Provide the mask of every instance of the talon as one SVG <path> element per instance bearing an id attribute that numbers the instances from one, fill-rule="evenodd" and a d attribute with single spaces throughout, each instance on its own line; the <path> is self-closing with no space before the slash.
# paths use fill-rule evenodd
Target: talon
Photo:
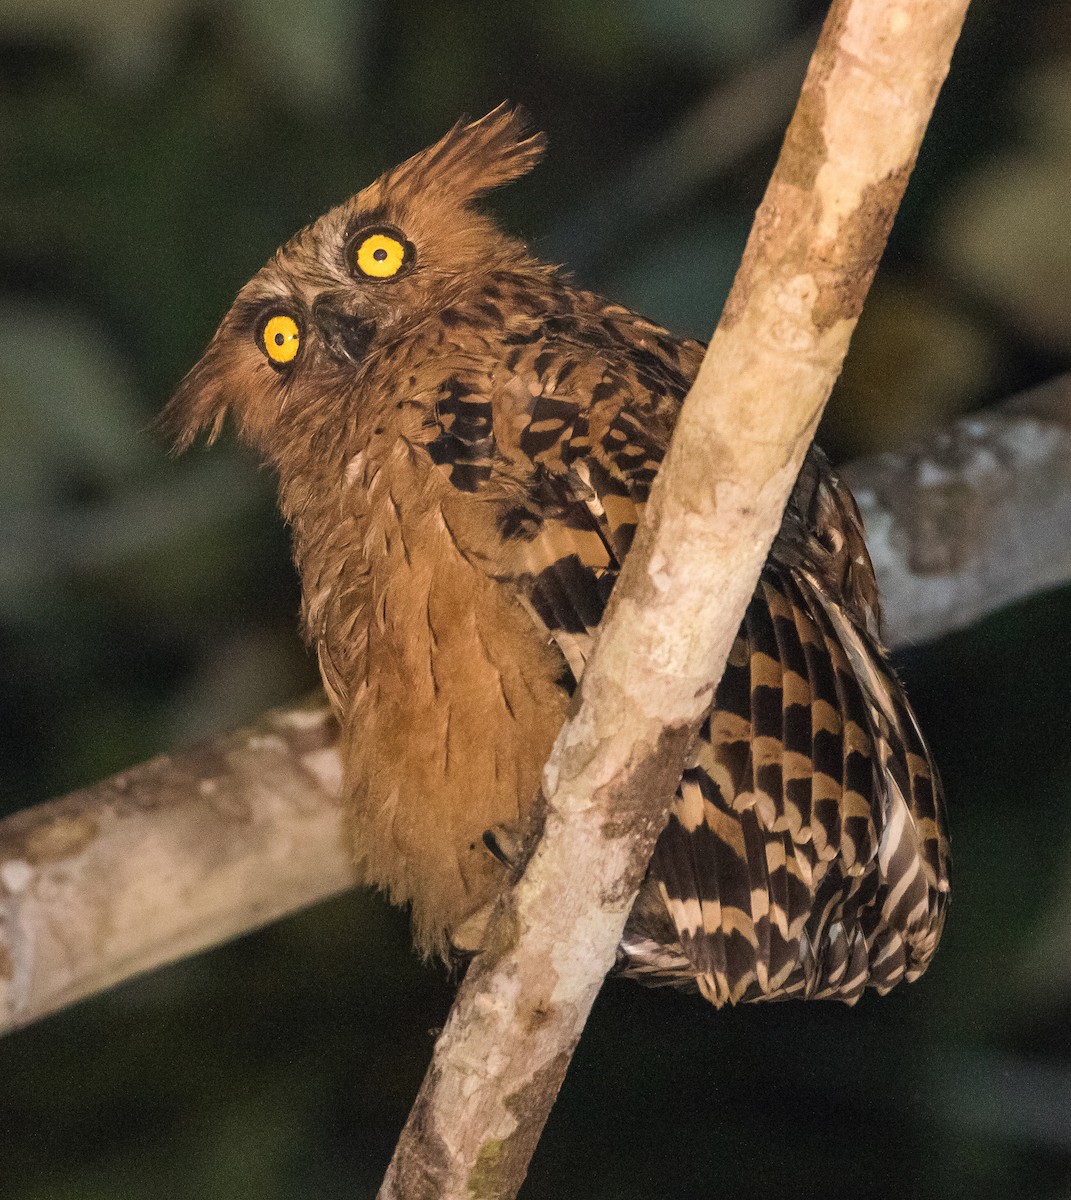
<path id="1" fill-rule="evenodd" d="M 513 869 L 521 860 L 523 841 L 516 827 L 499 824 L 483 832 L 482 841 L 487 850 L 507 869 Z"/>

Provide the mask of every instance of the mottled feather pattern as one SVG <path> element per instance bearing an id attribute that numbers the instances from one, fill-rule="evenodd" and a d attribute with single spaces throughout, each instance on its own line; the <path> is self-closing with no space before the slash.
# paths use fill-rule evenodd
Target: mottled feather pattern
<path id="1" fill-rule="evenodd" d="M 796 995 L 856 1000 L 868 982 L 881 991 L 918 974 L 932 953 L 942 917 L 947 865 L 933 810 L 934 776 L 910 711 L 871 631 L 877 628 L 876 592 L 854 504 L 818 451 L 812 451 L 716 696 L 713 710 L 645 886 L 657 889 L 677 931 L 671 949 L 635 921 L 626 932 L 619 966 L 623 973 L 697 987 L 716 1004 Z M 508 532 L 524 545 L 515 584 L 578 678 L 671 430 L 676 408 L 685 393 L 702 348 L 687 343 L 657 371 L 660 392 L 637 395 L 654 374 L 648 357 L 672 344 L 667 333 L 634 318 L 642 367 L 618 344 L 615 370 L 588 349 L 583 371 L 571 359 L 591 297 L 577 293 L 569 340 L 547 328 L 508 357 L 511 376 L 503 392 L 514 443 L 503 448 L 500 467 L 509 476 L 521 457 L 530 463 L 531 510 Z M 920 857 L 931 864 L 928 879 L 898 888 Z M 862 911 L 869 906 L 900 932 L 891 937 Z M 598 345 L 606 334 L 602 318 L 589 342 Z M 899 858 L 892 843 L 906 835 Z M 928 841 L 919 831 L 928 813 Z"/>
<path id="2" fill-rule="evenodd" d="M 290 240 L 244 290 L 164 416 L 180 447 L 205 428 L 214 437 L 229 406 L 241 435 L 275 467 L 303 590 L 303 627 L 342 725 L 348 819 L 362 876 L 412 908 L 417 944 L 440 953 L 478 948 L 488 910 L 517 867 L 538 795 L 540 773 L 586 661 L 704 347 L 575 285 L 500 231 L 473 203 L 480 194 L 531 169 L 544 147 L 515 111 L 504 108 L 450 133 Z M 948 885 L 948 854 L 937 776 L 906 699 L 880 645 L 877 593 L 855 502 L 814 448 L 801 473 L 622 940 L 617 969 L 644 982 L 696 989 L 715 1004 L 791 997 L 857 999 L 867 985 L 881 992 L 925 969 L 940 936 Z M 259 335 L 266 315 L 282 311 L 302 336 L 294 362 L 275 363 Z M 392 266 L 355 255 L 390 245 Z"/>

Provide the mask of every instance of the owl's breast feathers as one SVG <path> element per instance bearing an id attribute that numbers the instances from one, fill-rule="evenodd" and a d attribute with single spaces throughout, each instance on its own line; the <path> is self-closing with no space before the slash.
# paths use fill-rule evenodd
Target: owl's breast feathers
<path id="1" fill-rule="evenodd" d="M 486 907 L 507 877 L 481 837 L 483 830 L 522 828 L 538 790 L 539 773 L 584 662 L 703 349 L 542 270 L 536 281 L 506 272 L 382 355 L 365 388 L 390 399 L 390 412 L 348 467 L 361 510 L 348 537 L 351 563 L 335 580 L 306 581 L 308 629 L 345 722 L 354 765 L 356 837 L 395 848 L 365 865 L 368 877 L 413 904 L 419 936 L 431 949 Z M 698 988 L 714 1004 L 795 996 L 856 1000 L 866 985 L 883 991 L 924 971 L 940 936 L 948 887 L 948 850 L 936 773 L 903 692 L 877 639 L 877 594 L 855 504 L 818 450 L 809 452 L 620 947 L 619 969 L 646 982 Z M 360 604 L 345 606 L 341 579 L 360 579 Z"/>

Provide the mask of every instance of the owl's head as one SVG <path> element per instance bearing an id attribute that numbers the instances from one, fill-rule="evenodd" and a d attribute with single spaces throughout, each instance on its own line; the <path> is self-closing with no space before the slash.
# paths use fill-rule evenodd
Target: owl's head
<path id="1" fill-rule="evenodd" d="M 459 123 L 435 144 L 401 164 L 291 238 L 240 292 L 199 362 L 187 374 L 161 416 L 160 425 L 181 451 L 204 429 L 214 441 L 229 410 L 243 439 L 264 449 L 279 416 L 321 396 L 353 390 L 374 353 L 461 296 L 490 271 L 526 261 L 524 246 L 505 235 L 472 204 L 480 195 L 529 171 L 543 155 L 544 136 L 530 131 L 520 110 L 502 105 L 477 122 Z"/>

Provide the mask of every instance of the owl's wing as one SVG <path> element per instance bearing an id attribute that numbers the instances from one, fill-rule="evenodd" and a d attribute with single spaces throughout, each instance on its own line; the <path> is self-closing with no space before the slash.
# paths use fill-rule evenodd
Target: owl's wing
<path id="1" fill-rule="evenodd" d="M 622 942 L 619 968 L 647 982 L 697 988 L 715 1003 L 800 996 L 857 999 L 866 984 L 883 991 L 922 972 L 937 945 L 947 890 L 947 855 L 935 772 L 902 691 L 876 640 L 876 591 L 854 502 L 816 451 L 811 452 L 729 658 L 729 662 Z M 641 347 L 641 354 L 579 355 L 568 342 L 555 351 L 544 341 L 499 379 L 480 430 L 482 467 L 489 479 L 496 458 L 517 499 L 502 521 L 503 536 L 513 542 L 514 586 L 535 621 L 559 647 L 575 683 L 582 672 L 606 603 L 635 530 L 695 364 L 694 344 Z"/>
<path id="2" fill-rule="evenodd" d="M 896 679 L 835 601 L 823 596 L 813 579 L 768 563 L 746 614 L 695 753 L 650 869 L 701 991 L 716 1003 L 798 996 L 854 1001 L 868 984 L 882 992 L 921 973 L 937 945 L 947 889 L 946 845 L 938 821 L 934 770 Z M 657 973 L 666 969 L 641 916 L 625 944 L 626 970 Z"/>

